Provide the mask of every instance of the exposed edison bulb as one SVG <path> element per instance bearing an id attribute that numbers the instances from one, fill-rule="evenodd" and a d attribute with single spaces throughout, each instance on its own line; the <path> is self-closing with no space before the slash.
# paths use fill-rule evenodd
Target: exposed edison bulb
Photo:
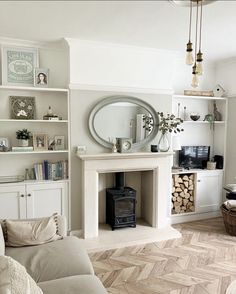
<path id="1" fill-rule="evenodd" d="M 186 64 L 189 65 L 193 65 L 194 61 L 193 55 L 192 51 L 187 51 L 186 56 Z"/>
<path id="2" fill-rule="evenodd" d="M 197 69 L 197 74 L 201 76 L 202 74 L 203 76 L 203 67 L 202 62 L 197 62 L 197 66 L 196 71 Z"/>
<path id="3" fill-rule="evenodd" d="M 199 85 L 198 75 L 197 74 L 193 74 L 192 82 L 191 85 L 193 88 L 197 88 Z"/>

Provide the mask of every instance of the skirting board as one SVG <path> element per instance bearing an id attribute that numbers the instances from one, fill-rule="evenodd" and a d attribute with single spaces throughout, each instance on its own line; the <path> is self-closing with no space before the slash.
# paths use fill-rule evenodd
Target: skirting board
<path id="1" fill-rule="evenodd" d="M 171 224 L 175 224 L 189 222 L 201 220 L 213 218 L 222 216 L 220 211 L 215 211 L 217 212 L 199 213 L 188 215 L 182 215 L 184 214 L 179 215 L 175 215 L 171 217 Z"/>

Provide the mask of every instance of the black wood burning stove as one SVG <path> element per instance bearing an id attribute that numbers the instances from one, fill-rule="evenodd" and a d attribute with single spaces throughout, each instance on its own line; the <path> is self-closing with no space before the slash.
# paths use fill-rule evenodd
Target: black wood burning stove
<path id="1" fill-rule="evenodd" d="M 116 173 L 116 184 L 114 188 L 110 188 L 106 189 L 106 223 L 111 225 L 112 229 L 124 227 L 136 227 L 136 191 L 129 187 L 124 186 L 124 172 Z"/>

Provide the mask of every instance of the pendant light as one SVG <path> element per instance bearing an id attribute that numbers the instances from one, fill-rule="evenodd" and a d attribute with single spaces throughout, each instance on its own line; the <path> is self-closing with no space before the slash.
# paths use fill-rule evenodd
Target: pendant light
<path id="1" fill-rule="evenodd" d="M 199 85 L 198 75 L 197 66 L 197 50 L 198 34 L 198 23 L 199 1 L 197 0 L 196 18 L 196 24 L 195 41 L 195 52 L 194 57 L 195 61 L 193 66 L 192 69 L 192 81 L 191 85 L 193 88 L 197 88 Z M 193 1 L 191 0 L 190 0 L 191 2 Z"/>
<path id="2" fill-rule="evenodd" d="M 202 8 L 203 4 L 202 2 L 204 1 L 201 1 L 201 10 L 200 23 L 200 27 L 199 44 L 199 50 L 197 54 L 197 71 L 198 75 L 202 75 L 203 73 L 203 69 L 202 65 L 203 61 L 203 53 L 201 52 L 201 48 L 202 32 L 202 10 L 203 12 Z"/>
<path id="3" fill-rule="evenodd" d="M 193 43 L 191 41 L 192 22 L 192 9 L 193 3 L 194 2 L 190 1 L 190 17 L 189 34 L 189 40 L 187 44 L 186 55 L 186 64 L 189 65 L 193 65 L 194 61 L 193 54 Z"/>

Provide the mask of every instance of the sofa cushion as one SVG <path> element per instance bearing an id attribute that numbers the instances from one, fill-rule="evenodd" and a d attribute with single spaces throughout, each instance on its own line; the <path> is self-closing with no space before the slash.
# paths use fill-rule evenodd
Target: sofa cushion
<path id="1" fill-rule="evenodd" d="M 37 245 L 46 243 L 57 240 L 63 238 L 56 232 L 58 231 L 57 226 L 57 214 L 52 216 L 39 219 L 31 220 L 5 220 L 4 222 L 6 233 L 6 239 L 7 237 L 6 244 L 7 246 L 18 247 L 32 245 Z"/>
<path id="2" fill-rule="evenodd" d="M 6 255 L 10 256 L 20 262 L 24 266 L 25 266 L 28 272 L 33 278 L 37 282 L 47 281 L 64 277 L 69 276 L 84 274 L 94 274 L 93 268 L 85 249 L 81 248 L 80 241 L 77 237 L 71 236 L 60 240 L 49 243 L 36 246 L 21 247 L 17 248 L 10 247 L 6 247 Z"/>
<path id="3" fill-rule="evenodd" d="M 3 233 L 1 225 L 0 226 L 0 256 L 5 254 L 5 243 L 3 235 Z"/>
<path id="4" fill-rule="evenodd" d="M 55 280 L 39 283 L 38 286 L 42 289 L 44 294 L 99 294 L 106 294 L 107 292 L 106 290 L 100 281 L 96 276 L 88 275 L 82 275 L 78 276 L 73 276 Z"/>
<path id="5" fill-rule="evenodd" d="M 16 294 L 26 293 L 35 294 L 43 294 L 42 290 L 37 286 L 34 280 L 30 277 L 26 271 L 26 269 L 16 261 L 10 257 L 4 256 L 0 256 L 0 293 L 3 294 L 13 293 Z"/>

